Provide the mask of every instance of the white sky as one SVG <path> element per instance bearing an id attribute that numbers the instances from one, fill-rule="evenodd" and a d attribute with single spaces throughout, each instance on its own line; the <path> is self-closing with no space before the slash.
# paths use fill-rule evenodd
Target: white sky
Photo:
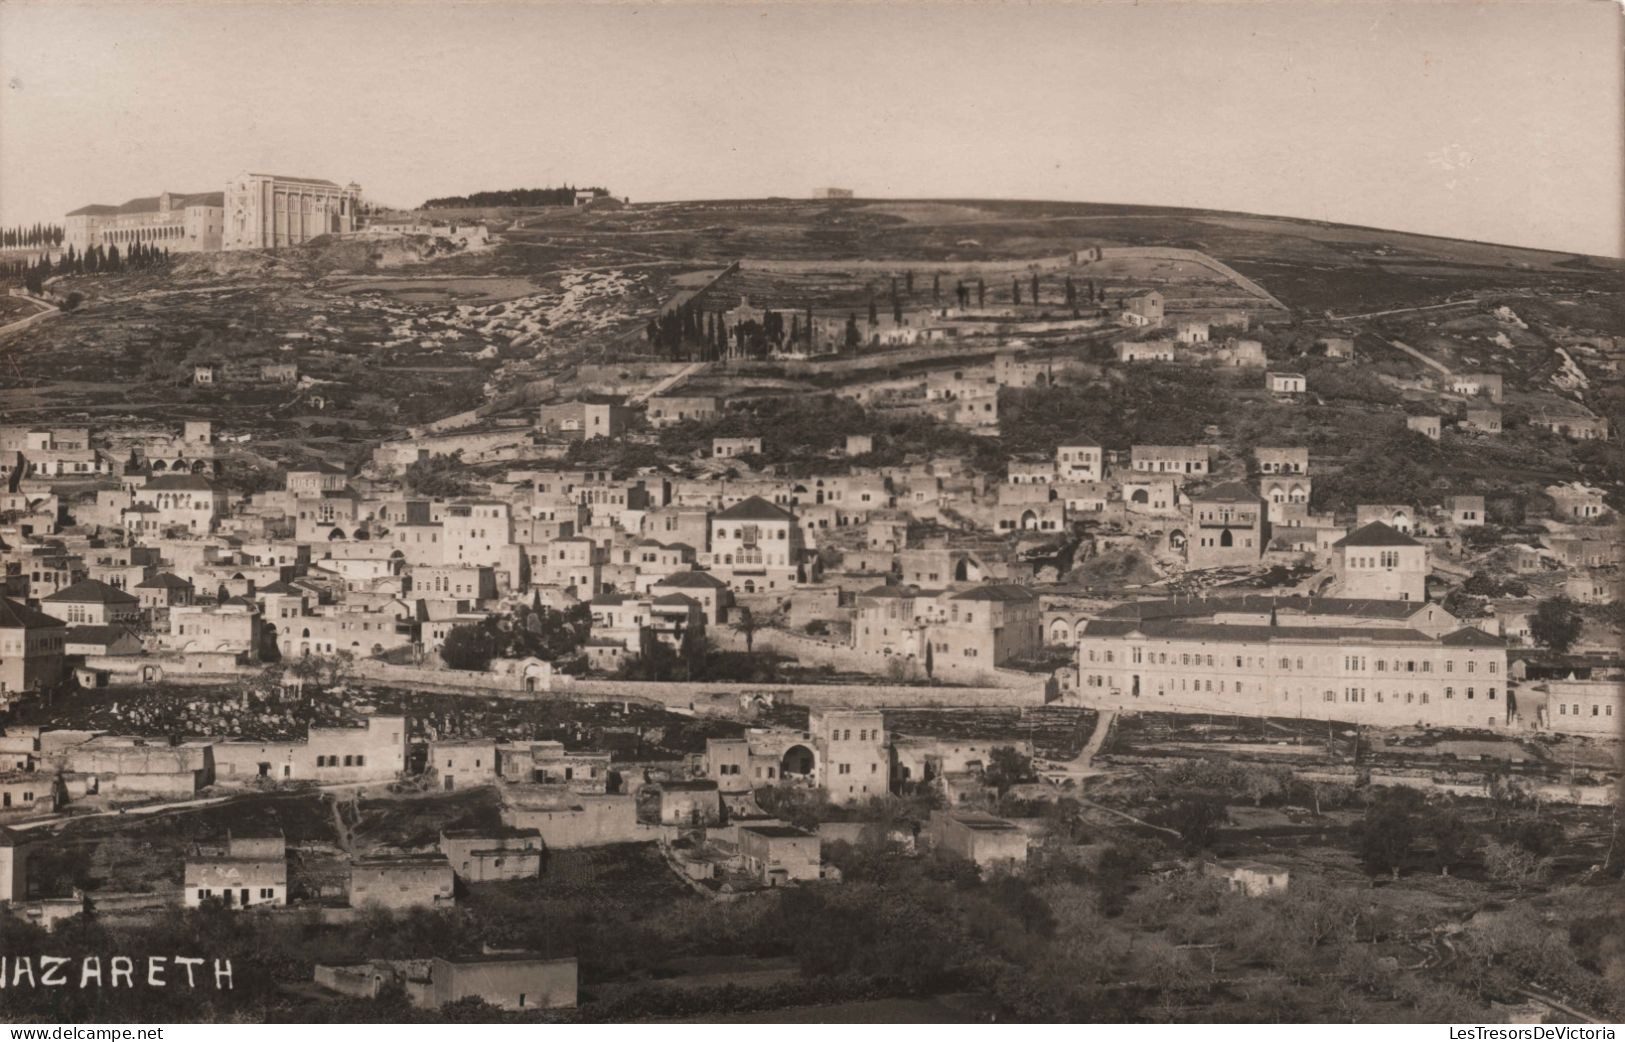
<path id="1" fill-rule="evenodd" d="M 946 4 L 699 4 L 70 2 L 0 1 L 0 223 L 53 219 L 78 206 L 170 191 L 214 191 L 243 169 L 361 182 L 369 199 L 410 207 L 433 195 L 561 183 L 600 184 L 636 200 L 804 195 L 825 183 L 853 187 L 863 196 L 1044 198 L 1198 206 L 1297 216 L 1608 255 L 1621 254 L 1621 16 L 1608 0 L 1558 2 Z"/>

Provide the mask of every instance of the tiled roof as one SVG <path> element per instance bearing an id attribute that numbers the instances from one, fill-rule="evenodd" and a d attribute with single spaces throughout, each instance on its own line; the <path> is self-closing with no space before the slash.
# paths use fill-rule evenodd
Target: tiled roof
<path id="1" fill-rule="evenodd" d="M 771 839 L 776 838 L 814 838 L 814 834 L 794 827 L 782 825 L 744 825 L 740 826 L 741 831 L 745 831 Z"/>
<path id="2" fill-rule="evenodd" d="M 663 578 L 653 585 L 658 586 L 682 588 L 700 588 L 721 589 L 726 588 L 726 584 L 706 571 L 695 571 L 675 572 Z"/>
<path id="3" fill-rule="evenodd" d="M 1223 613 L 1279 611 L 1307 614 L 1406 620 L 1429 606 L 1423 602 L 1354 598 L 1322 598 L 1299 596 L 1244 595 L 1203 599 L 1155 600 L 1133 602 L 1117 605 L 1100 614 L 1102 619 L 1142 619 L 1188 617 L 1208 617 Z"/>
<path id="4" fill-rule="evenodd" d="M 333 187 L 338 187 L 336 183 L 325 179 L 257 173 L 249 173 L 249 177 L 265 177 L 280 182 L 297 183 Z"/>
<path id="5" fill-rule="evenodd" d="M 794 521 L 794 515 L 758 496 L 752 496 L 731 507 L 719 512 L 715 517 L 719 520 L 788 521 Z"/>
<path id="6" fill-rule="evenodd" d="M 177 490 L 212 491 L 213 485 L 206 479 L 200 476 L 185 474 L 179 475 L 167 474 L 149 479 L 144 485 L 144 489 L 153 489 L 162 491 Z"/>
<path id="7" fill-rule="evenodd" d="M 1452 646 L 1474 647 L 1504 647 L 1506 643 L 1502 639 L 1491 635 L 1476 627 L 1464 627 L 1441 638 L 1441 643 Z"/>
<path id="8" fill-rule="evenodd" d="M 120 214 L 155 213 L 159 211 L 159 196 L 133 198 L 119 205 L 93 204 L 69 212 L 66 216 L 108 216 Z M 178 210 L 190 206 L 200 206 L 223 207 L 223 192 L 185 194 L 171 192 L 171 210 Z"/>
<path id="9" fill-rule="evenodd" d="M 0 598 L 0 628 L 13 629 L 37 629 L 66 626 L 63 621 L 21 603 L 5 598 Z"/>
<path id="10" fill-rule="evenodd" d="M 155 589 L 160 588 L 181 589 L 192 588 L 191 583 L 169 572 L 162 572 L 137 584 L 137 588 L 144 588 Z"/>
<path id="11" fill-rule="evenodd" d="M 1409 547 L 1420 546 L 1420 543 L 1383 522 L 1374 521 L 1360 528 L 1333 544 L 1334 548 L 1349 547 Z"/>
<path id="12" fill-rule="evenodd" d="M 67 643 L 82 644 L 88 643 L 101 644 L 111 644 L 127 634 L 133 636 L 134 632 L 126 627 L 113 625 L 82 625 L 69 628 L 66 637 Z"/>
<path id="13" fill-rule="evenodd" d="M 1035 594 L 1024 587 L 1012 584 L 989 584 L 971 588 L 953 595 L 952 599 L 959 600 L 1013 602 L 1029 602 L 1035 599 Z"/>
<path id="14" fill-rule="evenodd" d="M 134 604 L 139 601 L 137 597 L 101 581 L 92 579 L 86 579 L 73 584 L 43 598 L 46 603 Z"/>
<path id="15" fill-rule="evenodd" d="M 690 607 L 700 607 L 700 603 L 685 595 L 673 593 L 655 598 L 652 603 L 656 605 L 668 605 Z"/>
<path id="16" fill-rule="evenodd" d="M 899 599 L 923 596 L 934 596 L 937 591 L 923 590 L 914 586 L 905 585 L 885 584 L 863 592 L 860 596 L 867 598 L 875 598 L 879 599 L 894 598 Z"/>
<path id="17" fill-rule="evenodd" d="M 1382 643 L 1432 643 L 1431 637 L 1414 630 L 1395 627 L 1370 627 L 1233 625 L 1193 622 L 1177 619 L 1148 619 L 1140 621 L 1116 620 L 1093 620 L 1085 624 L 1085 635 L 1123 636 L 1137 631 L 1151 637 L 1210 641 L 1214 642 L 1288 640 L 1347 641 Z"/>
<path id="18" fill-rule="evenodd" d="M 1261 497 L 1255 490 L 1239 482 L 1228 482 L 1213 487 L 1202 493 L 1194 494 L 1190 497 L 1193 502 L 1223 502 L 1254 503 L 1261 502 Z"/>

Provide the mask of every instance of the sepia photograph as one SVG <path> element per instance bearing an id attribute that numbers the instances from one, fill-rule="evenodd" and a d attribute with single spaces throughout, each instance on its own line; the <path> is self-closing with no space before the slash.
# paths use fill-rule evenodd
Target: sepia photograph
<path id="1" fill-rule="evenodd" d="M 773 1031 L 811 1040 L 817 1025 L 976 1025 L 981 1032 L 1102 1031 L 1107 1042 L 1288 1025 L 1381 1025 L 1404 1040 L 1614 1040 L 1625 1012 L 1625 9 L 1616 0 L 655 0 L 0 0 L 0 1019 L 11 1041 L 226 1042 L 299 1024 L 426 1042 L 458 1022 L 507 1035 Z"/>

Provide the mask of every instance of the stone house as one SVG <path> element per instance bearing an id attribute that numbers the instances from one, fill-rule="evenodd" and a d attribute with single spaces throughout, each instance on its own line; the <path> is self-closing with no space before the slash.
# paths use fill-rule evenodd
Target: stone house
<path id="1" fill-rule="evenodd" d="M 85 579 L 42 598 L 42 608 L 72 625 L 136 625 L 142 621 L 142 610 L 139 597 L 95 579 Z"/>
<path id="2" fill-rule="evenodd" d="M 1266 374 L 1266 387 L 1271 393 L 1284 395 L 1301 394 L 1306 392 L 1306 377 L 1302 374 L 1296 373 L 1271 371 Z"/>
<path id="3" fill-rule="evenodd" d="M 739 851 L 746 870 L 764 884 L 773 887 L 789 883 L 816 881 L 820 878 L 821 850 L 819 835 L 788 826 L 774 825 L 745 825 L 738 830 Z"/>
<path id="4" fill-rule="evenodd" d="M 438 778 L 438 787 L 446 792 L 496 783 L 498 776 L 497 744 L 491 739 L 439 739 L 428 743 L 427 767 Z"/>
<path id="5" fill-rule="evenodd" d="M 474 956 L 465 958 L 436 958 L 432 961 L 428 984 L 421 998 L 409 986 L 408 991 L 415 1004 L 428 1008 L 438 1008 L 464 998 L 477 997 L 488 1004 L 504 1010 L 571 1008 L 577 1003 L 578 974 L 576 957 L 547 958 L 525 953 Z"/>
<path id="6" fill-rule="evenodd" d="M 1469 406 L 1465 411 L 1461 427 L 1466 430 L 1480 433 L 1499 434 L 1502 430 L 1502 411 L 1498 406 L 1476 407 Z"/>
<path id="7" fill-rule="evenodd" d="M 960 810 L 948 811 L 933 810 L 931 814 L 927 830 L 932 842 L 939 848 L 972 862 L 982 869 L 998 868 L 1011 869 L 1024 865 L 1028 855 L 1028 839 L 1025 832 L 1009 821 L 981 812 Z"/>
<path id="8" fill-rule="evenodd" d="M 539 877 L 545 847 L 541 832 L 534 828 L 500 826 L 442 831 L 439 841 L 439 850 L 455 874 L 466 882 L 474 883 Z"/>
<path id="9" fill-rule="evenodd" d="M 1379 521 L 1357 529 L 1334 544 L 1337 595 L 1341 597 L 1385 600 L 1424 601 L 1426 597 L 1426 580 L 1428 572 L 1428 551 L 1425 545 Z"/>
<path id="10" fill-rule="evenodd" d="M 502 780 L 509 783 L 558 784 L 585 795 L 607 793 L 611 787 L 611 753 L 585 750 L 567 751 L 561 741 L 537 741 L 502 742 L 497 748 Z"/>
<path id="11" fill-rule="evenodd" d="M 633 411 L 618 400 L 589 398 L 547 403 L 540 407 L 537 426 L 539 431 L 546 434 L 562 435 L 573 439 L 612 438 L 620 437 L 628 428 Z"/>
<path id="12" fill-rule="evenodd" d="M 1209 473 L 1209 452 L 1206 446 L 1174 446 L 1132 445 L 1130 451 L 1130 469 L 1139 474 L 1173 475 L 1178 479 L 1189 478 L 1205 478 Z"/>
<path id="13" fill-rule="evenodd" d="M 441 853 L 362 857 L 351 864 L 349 898 L 349 906 L 357 908 L 373 905 L 395 911 L 417 908 L 446 908 L 455 902 L 453 869 L 446 856 Z"/>
<path id="14" fill-rule="evenodd" d="M 748 455 L 759 456 L 763 450 L 763 441 L 761 437 L 714 437 L 712 441 L 711 455 L 715 458 L 731 458 Z"/>
<path id="15" fill-rule="evenodd" d="M 1290 880 L 1290 873 L 1284 868 L 1255 861 L 1207 863 L 1203 865 L 1203 874 L 1225 881 L 1231 890 L 1243 893 L 1250 897 L 1261 897 L 1286 891 Z"/>
<path id="16" fill-rule="evenodd" d="M 1485 522 L 1485 500 L 1484 496 L 1468 495 L 1446 497 L 1445 508 L 1451 524 L 1458 528 L 1482 526 Z"/>
<path id="17" fill-rule="evenodd" d="M 788 589 L 803 577 L 804 534 L 794 514 L 758 496 L 752 496 L 715 514 L 710 521 L 710 570 L 736 591 L 750 593 Z"/>
<path id="18" fill-rule="evenodd" d="M 9 598 L 0 598 L 0 706 L 7 706 L 27 691 L 48 691 L 63 682 L 63 654 L 67 648 L 68 627 L 59 619 Z"/>
<path id="19" fill-rule="evenodd" d="M 1072 442 L 1060 445 L 1056 448 L 1055 471 L 1057 480 L 1064 482 L 1100 482 L 1104 476 L 1102 446 L 1092 442 Z"/>
<path id="20" fill-rule="evenodd" d="M 1263 500 L 1252 490 L 1241 484 L 1232 482 L 1217 486 L 1192 498 L 1192 523 L 1196 533 L 1187 538 L 1187 565 L 1193 570 L 1219 567 L 1256 565 L 1261 559 L 1266 542 L 1266 509 Z"/>
<path id="21" fill-rule="evenodd" d="M 1543 708 L 1536 703 L 1537 716 L 1545 729 L 1565 733 L 1616 736 L 1625 717 L 1625 683 L 1618 680 L 1568 680 L 1549 680 L 1545 685 L 1545 703 Z"/>
<path id="22" fill-rule="evenodd" d="M 658 822 L 663 825 L 692 826 L 714 826 L 721 823 L 721 801 L 717 782 L 709 780 L 659 782 Z"/>
<path id="23" fill-rule="evenodd" d="M 720 400 L 713 396 L 688 396 L 661 395 L 650 397 L 647 402 L 646 417 L 651 427 L 659 429 L 687 422 L 701 422 L 713 419 L 720 413 Z"/>
<path id="24" fill-rule="evenodd" d="M 242 909 L 263 906 L 282 906 L 287 904 L 287 862 L 282 837 L 231 837 L 228 841 L 224 855 L 196 854 L 186 859 L 184 869 L 183 904 L 193 909 L 208 900 L 217 899 L 229 908 Z"/>
<path id="25" fill-rule="evenodd" d="M 1423 415 L 1419 416 L 1408 416 L 1406 420 L 1407 429 L 1420 434 L 1434 441 L 1439 441 L 1441 434 L 1441 418 L 1437 415 Z"/>

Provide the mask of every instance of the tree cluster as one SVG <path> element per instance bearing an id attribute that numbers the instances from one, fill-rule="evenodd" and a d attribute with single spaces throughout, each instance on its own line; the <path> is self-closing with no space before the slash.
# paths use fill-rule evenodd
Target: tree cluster
<path id="1" fill-rule="evenodd" d="M 475 487 L 468 477 L 467 465 L 462 462 L 460 450 L 452 454 L 437 454 L 416 460 L 408 465 L 403 475 L 404 482 L 415 494 L 437 498 L 453 498 L 470 494 Z"/>
<path id="2" fill-rule="evenodd" d="M 43 246 L 50 247 L 60 246 L 65 236 L 65 230 L 61 225 L 36 223 L 28 226 L 17 226 L 0 229 L 0 248 L 22 248 Z"/>
<path id="3" fill-rule="evenodd" d="M 580 650 L 590 635 L 592 623 L 591 608 L 581 603 L 561 611 L 534 605 L 516 609 L 512 614 L 489 616 L 479 622 L 459 625 L 450 630 L 440 649 L 440 657 L 454 670 L 485 671 L 494 659 L 538 658 L 555 663 L 556 668 L 578 673 L 584 664 L 580 660 Z"/>
<path id="4" fill-rule="evenodd" d="M 674 361 L 716 361 L 728 356 L 760 360 L 779 354 L 810 350 L 817 333 L 811 308 L 804 312 L 767 310 L 761 319 L 730 323 L 725 312 L 707 312 L 696 306 L 683 306 L 664 313 L 646 323 L 645 338 L 654 352 Z M 861 341 L 861 334 L 855 340 L 856 316 L 847 322 L 849 347 Z M 871 324 L 875 321 L 871 302 Z"/>
<path id="5" fill-rule="evenodd" d="M 169 250 L 150 244 L 137 242 L 130 244 L 121 252 L 117 246 L 96 245 L 80 253 L 71 244 L 54 265 L 48 257 L 42 256 L 32 264 L 19 262 L 10 266 L 9 273 L 22 278 L 29 293 L 42 294 L 45 281 L 55 276 L 122 272 L 128 270 L 143 270 L 167 265 L 170 261 Z"/>
<path id="6" fill-rule="evenodd" d="M 1565 596 L 1558 595 L 1541 601 L 1529 618 L 1530 633 L 1537 643 L 1554 651 L 1565 652 L 1580 638 L 1584 628 L 1584 617 L 1578 604 Z"/>
<path id="7" fill-rule="evenodd" d="M 618 669 L 616 679 L 664 682 L 698 681 L 748 683 L 774 683 L 782 680 L 778 657 L 768 653 L 727 651 L 719 649 L 708 639 L 690 629 L 684 635 L 677 649 L 654 638 L 646 639 L 638 654 L 627 659 Z"/>
<path id="8" fill-rule="evenodd" d="M 556 188 L 537 188 L 482 191 L 464 195 L 431 198 L 424 202 L 421 209 L 438 209 L 515 206 L 519 207 L 564 206 L 574 205 L 578 191 L 591 191 L 596 199 L 608 196 L 608 190 L 602 187 L 580 188 L 566 185 Z"/>

